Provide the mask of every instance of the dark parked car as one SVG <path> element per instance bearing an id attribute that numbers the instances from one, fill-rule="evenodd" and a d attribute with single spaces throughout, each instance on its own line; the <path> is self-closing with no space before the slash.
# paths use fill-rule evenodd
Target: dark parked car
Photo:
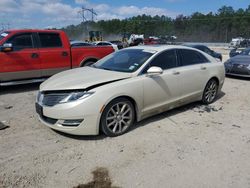
<path id="1" fill-rule="evenodd" d="M 233 57 L 226 61 L 224 65 L 225 65 L 226 76 L 227 75 L 231 75 L 235 76 L 248 77 L 250 78 L 250 49 L 249 47 L 247 51 L 247 49 L 241 52 L 240 54 Z"/>
<path id="2" fill-rule="evenodd" d="M 184 46 L 187 46 L 198 49 L 210 55 L 215 58 L 220 59 L 221 62 L 222 60 L 222 54 L 216 52 L 212 50 L 206 46 L 204 45 L 196 44 L 190 45 L 192 44 L 188 44 Z"/>
<path id="3" fill-rule="evenodd" d="M 237 55 L 250 55 L 250 48 L 247 48 L 240 52 L 236 50 L 238 49 L 236 48 L 235 48 L 231 50 L 229 54 L 230 57 L 233 57 Z"/>
<path id="4" fill-rule="evenodd" d="M 79 41 L 70 41 L 71 47 L 78 47 L 89 46 L 93 46 L 93 44 L 87 42 Z"/>

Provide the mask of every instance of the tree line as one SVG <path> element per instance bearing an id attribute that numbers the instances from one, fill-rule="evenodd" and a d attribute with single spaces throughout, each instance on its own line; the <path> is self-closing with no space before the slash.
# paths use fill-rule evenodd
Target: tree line
<path id="1" fill-rule="evenodd" d="M 113 35 L 122 37 L 122 35 L 126 33 L 143 34 L 147 37 L 152 36 L 159 36 L 174 35 L 178 37 L 178 41 L 189 42 L 229 42 L 234 37 L 239 37 L 250 38 L 250 5 L 245 9 L 234 10 L 232 6 L 223 6 L 215 13 L 211 12 L 207 14 L 196 12 L 189 16 L 179 15 L 174 19 L 163 15 L 161 16 L 140 15 L 122 20 L 117 19 L 107 20 L 102 20 L 95 22 L 85 22 L 78 25 L 71 25 L 63 28 L 72 39 L 82 39 L 88 35 L 87 31 L 94 30 L 98 30 L 102 31 L 104 37 Z"/>

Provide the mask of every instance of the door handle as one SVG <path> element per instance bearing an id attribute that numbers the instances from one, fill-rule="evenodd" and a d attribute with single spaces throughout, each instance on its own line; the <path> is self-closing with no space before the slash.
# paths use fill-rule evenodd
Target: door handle
<path id="1" fill-rule="evenodd" d="M 179 75 L 181 73 L 178 71 L 173 71 L 173 75 Z"/>
<path id="2" fill-rule="evenodd" d="M 31 56 L 31 58 L 38 58 L 40 56 L 36 53 L 32 53 Z"/>
<path id="3" fill-rule="evenodd" d="M 64 52 L 66 51 L 62 52 L 62 56 L 68 56 L 68 52 Z"/>
<path id="4" fill-rule="evenodd" d="M 203 66 L 202 65 L 201 70 L 206 70 L 207 68 Z"/>

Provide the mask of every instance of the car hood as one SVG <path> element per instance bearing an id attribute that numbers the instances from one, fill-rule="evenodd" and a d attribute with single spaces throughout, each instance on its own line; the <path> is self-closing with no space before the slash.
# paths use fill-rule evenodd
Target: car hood
<path id="1" fill-rule="evenodd" d="M 231 63 L 234 64 L 250 64 L 250 56 L 248 55 L 239 55 L 232 57 L 230 60 Z"/>
<path id="2" fill-rule="evenodd" d="M 81 68 L 78 68 L 62 72 L 55 75 L 51 77 L 47 80 L 41 84 L 40 89 L 42 91 L 47 91 L 64 90 L 85 89 L 96 87 L 116 81 L 132 77 L 132 73 L 125 73 L 119 72 L 100 69 L 89 67 L 85 67 Z"/>

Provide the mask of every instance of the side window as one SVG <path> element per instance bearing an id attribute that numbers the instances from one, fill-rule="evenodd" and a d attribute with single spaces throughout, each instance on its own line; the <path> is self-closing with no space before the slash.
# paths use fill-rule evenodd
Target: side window
<path id="1" fill-rule="evenodd" d="M 182 66 L 192 65 L 206 63 L 208 62 L 207 58 L 200 53 L 196 51 L 192 50 L 183 49 L 179 50 L 180 54 L 180 61 Z"/>
<path id="2" fill-rule="evenodd" d="M 103 43 L 103 45 L 110 45 L 108 46 L 112 45 L 108 43 Z"/>
<path id="3" fill-rule="evenodd" d="M 168 50 L 160 54 L 156 57 L 154 58 L 150 64 L 150 66 L 154 66 L 161 67 L 163 70 L 172 68 L 177 67 L 177 63 L 176 54 L 175 50 Z"/>
<path id="4" fill-rule="evenodd" d="M 51 48 L 56 47 L 62 47 L 62 42 L 59 34 L 57 33 L 39 33 L 39 36 L 41 44 L 41 48 L 48 48 L 53 47 Z"/>
<path id="5" fill-rule="evenodd" d="M 7 41 L 5 42 L 8 43 L 12 43 L 14 51 L 16 51 L 28 48 L 33 48 L 32 35 L 31 33 L 25 33 L 27 34 L 22 34 L 16 35 L 11 38 Z"/>

